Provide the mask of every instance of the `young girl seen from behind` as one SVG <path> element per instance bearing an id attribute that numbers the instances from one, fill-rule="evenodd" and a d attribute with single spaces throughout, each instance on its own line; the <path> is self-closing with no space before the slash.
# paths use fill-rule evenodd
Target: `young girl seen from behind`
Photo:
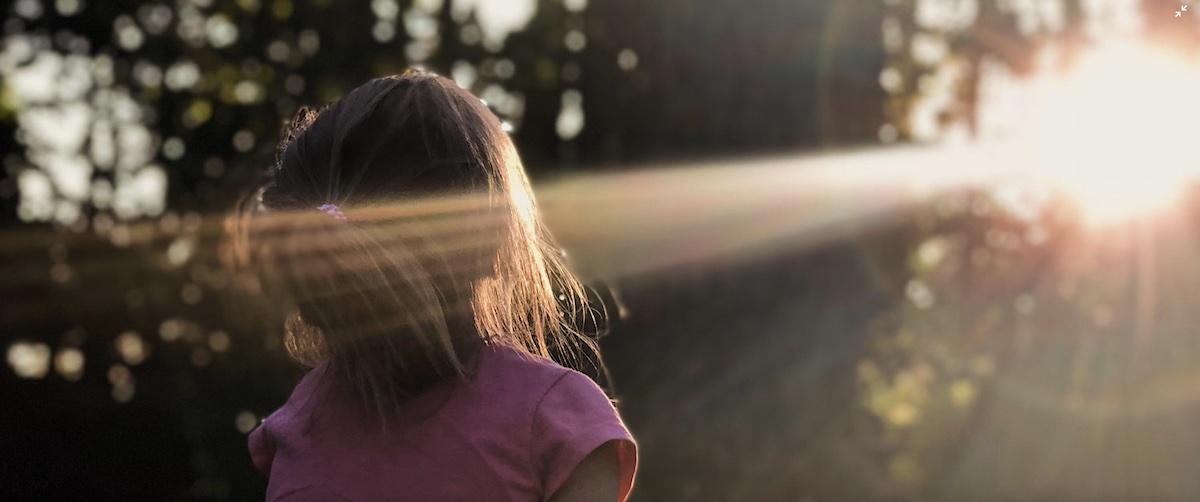
<path id="1" fill-rule="evenodd" d="M 571 327 L 587 306 L 578 283 L 567 270 L 538 217 L 528 181 L 511 141 L 498 120 L 481 101 L 441 76 L 412 72 L 369 82 L 317 113 L 302 111 L 281 144 L 274 174 L 249 220 L 246 251 L 272 293 L 295 307 L 286 338 L 289 353 L 309 370 L 286 403 L 249 435 L 253 463 L 269 477 L 267 500 L 438 501 L 624 501 L 632 484 L 637 448 L 606 395 L 588 377 L 551 362 L 547 351 L 591 345 Z"/>

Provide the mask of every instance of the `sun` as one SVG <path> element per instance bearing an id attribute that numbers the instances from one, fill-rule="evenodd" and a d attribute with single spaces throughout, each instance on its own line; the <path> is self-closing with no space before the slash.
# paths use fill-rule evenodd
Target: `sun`
<path id="1" fill-rule="evenodd" d="M 1031 148 L 1031 165 L 1019 168 L 1053 185 L 1075 199 L 1088 222 L 1104 225 L 1149 216 L 1172 205 L 1178 199 L 1185 184 L 1200 176 L 1200 81 L 1200 66 L 1133 43 L 1110 43 L 1082 56 L 1077 65 L 1066 75 L 1040 78 L 1034 84 L 1035 103 L 1024 128 L 1024 148 Z"/>

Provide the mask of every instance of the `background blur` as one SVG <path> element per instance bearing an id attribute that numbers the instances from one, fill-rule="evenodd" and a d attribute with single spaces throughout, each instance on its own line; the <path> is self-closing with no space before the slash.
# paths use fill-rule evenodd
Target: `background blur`
<path id="1" fill-rule="evenodd" d="M 1155 0 L 369 0 L 18 0 L 4 2 L 0 73 L 0 352 L 0 500 L 262 500 L 266 481 L 250 465 L 244 435 L 286 398 L 301 372 L 282 351 L 280 316 L 247 280 L 222 267 L 221 216 L 261 181 L 282 124 L 301 105 L 325 104 L 367 79 L 422 65 L 477 93 L 507 122 L 538 188 L 545 216 L 588 282 L 612 286 L 612 327 L 602 344 L 625 419 L 642 446 L 634 501 L 919 500 L 1196 500 L 1200 490 L 1200 340 L 1196 336 L 1200 290 L 1200 203 L 1190 187 L 1198 166 L 1200 7 Z"/>

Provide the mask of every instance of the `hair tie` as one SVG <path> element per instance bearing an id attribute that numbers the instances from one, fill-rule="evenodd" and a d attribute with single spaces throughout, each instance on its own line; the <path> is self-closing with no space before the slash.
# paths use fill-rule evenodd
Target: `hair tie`
<path id="1" fill-rule="evenodd" d="M 342 211 L 337 205 L 331 204 L 325 204 L 318 207 L 318 210 L 327 214 L 331 216 L 335 219 L 341 221 L 346 221 L 346 217 Z"/>

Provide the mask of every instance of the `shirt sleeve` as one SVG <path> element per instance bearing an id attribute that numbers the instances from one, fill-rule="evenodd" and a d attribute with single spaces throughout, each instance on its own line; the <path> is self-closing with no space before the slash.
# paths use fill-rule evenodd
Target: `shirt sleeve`
<path id="1" fill-rule="evenodd" d="M 565 482 L 584 458 L 599 447 L 610 442 L 616 442 L 619 461 L 619 479 L 618 502 L 625 500 L 632 486 L 637 460 L 636 444 L 607 396 L 591 379 L 577 372 L 569 371 L 552 386 L 540 402 L 534 414 L 532 435 L 534 461 L 543 479 L 543 500 L 548 500 Z"/>
<path id="2" fill-rule="evenodd" d="M 274 443 L 267 434 L 265 421 L 248 434 L 248 445 L 251 459 L 255 467 L 265 475 L 269 476 L 275 453 Z"/>

